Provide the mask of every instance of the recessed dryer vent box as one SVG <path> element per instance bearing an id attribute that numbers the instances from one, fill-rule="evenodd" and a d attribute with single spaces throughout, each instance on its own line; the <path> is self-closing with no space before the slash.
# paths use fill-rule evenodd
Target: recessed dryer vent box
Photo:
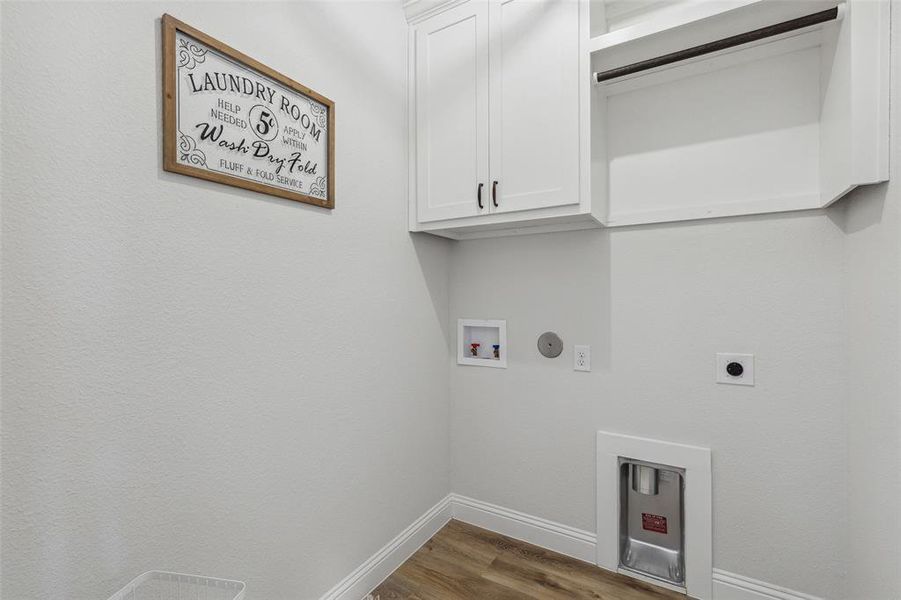
<path id="1" fill-rule="evenodd" d="M 620 519 L 619 536 L 620 544 L 619 567 L 683 588 L 685 584 L 684 532 L 684 469 L 620 457 Z"/>
<path id="2" fill-rule="evenodd" d="M 507 368 L 506 320 L 496 320 L 458 319 L 457 350 L 457 362 L 462 365 Z"/>

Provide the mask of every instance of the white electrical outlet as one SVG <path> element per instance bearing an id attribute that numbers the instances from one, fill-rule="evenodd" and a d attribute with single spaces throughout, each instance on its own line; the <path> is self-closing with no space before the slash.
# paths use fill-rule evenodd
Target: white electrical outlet
<path id="1" fill-rule="evenodd" d="M 716 353 L 716 383 L 739 385 L 754 386 L 754 354 L 747 354 Z"/>
<path id="2" fill-rule="evenodd" d="M 590 352 L 590 346 L 586 345 L 574 345 L 574 371 L 591 371 Z"/>

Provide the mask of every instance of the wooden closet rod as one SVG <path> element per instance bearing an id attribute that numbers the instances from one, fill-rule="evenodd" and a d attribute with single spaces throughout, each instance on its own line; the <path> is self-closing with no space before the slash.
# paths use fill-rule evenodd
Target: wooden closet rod
<path id="1" fill-rule="evenodd" d="M 593 73 L 597 83 L 598 83 L 681 61 L 730 48 L 829 21 L 839 18 L 839 6 L 833 8 L 780 23 L 689 48 L 609 70 Z"/>

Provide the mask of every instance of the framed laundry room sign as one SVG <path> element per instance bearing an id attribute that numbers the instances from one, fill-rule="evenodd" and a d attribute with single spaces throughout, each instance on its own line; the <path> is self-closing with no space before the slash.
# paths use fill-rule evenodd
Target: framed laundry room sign
<path id="1" fill-rule="evenodd" d="M 163 163 L 166 170 L 331 209 L 335 206 L 334 186 L 335 110 L 331 100 L 167 14 L 162 16 L 163 86 Z"/>

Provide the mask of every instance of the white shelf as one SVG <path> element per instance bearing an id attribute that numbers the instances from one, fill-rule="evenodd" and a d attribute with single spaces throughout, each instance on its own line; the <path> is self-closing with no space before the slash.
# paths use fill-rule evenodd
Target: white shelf
<path id="1" fill-rule="evenodd" d="M 656 12 L 649 20 L 591 38 L 588 45 L 592 58 L 594 70 L 604 70 L 646 60 L 812 14 L 839 6 L 839 0 L 811 0 L 802 2 L 778 0 L 709 0 L 701 2 L 686 2 Z M 816 25 L 793 34 L 820 29 L 824 25 Z"/>
<path id="2" fill-rule="evenodd" d="M 694 23 L 700 22 L 736 10 L 764 2 L 766 0 L 732 0 L 721 2 L 694 3 L 687 5 L 678 5 L 660 13 L 657 18 L 593 37 L 589 42 L 589 51 L 594 52 L 615 46 L 632 42 Z"/>
<path id="3" fill-rule="evenodd" d="M 838 7 L 837 19 L 613 79 L 591 86 L 591 201 L 606 208 L 605 225 L 610 227 L 824 208 L 855 187 L 888 179 L 889 4 L 864 0 L 686 0 L 680 3 L 642 12 L 643 20 L 591 39 L 591 72 L 606 71 Z M 603 0 L 595 0 L 599 15 L 603 15 Z"/>
<path id="4" fill-rule="evenodd" d="M 609 97 L 674 81 L 734 67 L 811 48 L 819 48 L 822 44 L 822 37 L 819 32 L 805 30 L 801 33 L 795 32 L 720 51 L 610 80 L 596 84 L 599 91 Z"/>

